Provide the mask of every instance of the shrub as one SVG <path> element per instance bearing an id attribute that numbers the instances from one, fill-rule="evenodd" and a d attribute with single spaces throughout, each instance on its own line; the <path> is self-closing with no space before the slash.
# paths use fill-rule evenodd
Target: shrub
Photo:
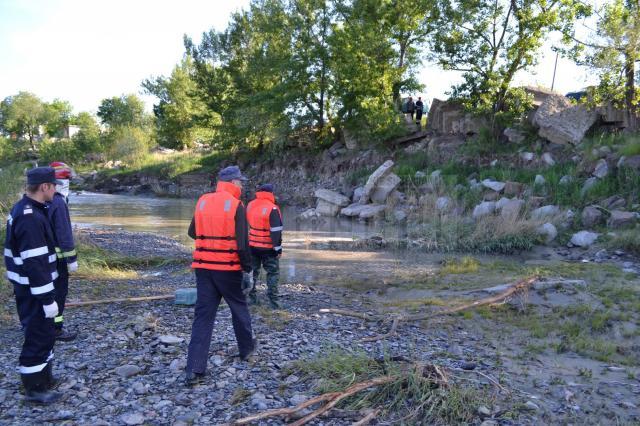
<path id="1" fill-rule="evenodd" d="M 41 164 L 49 163 L 53 161 L 61 161 L 69 163 L 73 163 L 77 161 L 82 157 L 82 153 L 77 149 L 73 141 L 69 139 L 52 140 L 48 139 L 41 143 L 39 148 L 40 162 Z"/>
<path id="2" fill-rule="evenodd" d="M 143 162 L 149 153 L 151 142 L 149 134 L 141 128 L 129 127 L 124 126 L 115 128 L 111 131 L 107 137 L 108 148 L 107 152 L 112 159 L 117 160 L 121 160 L 130 165 L 136 165 Z"/>

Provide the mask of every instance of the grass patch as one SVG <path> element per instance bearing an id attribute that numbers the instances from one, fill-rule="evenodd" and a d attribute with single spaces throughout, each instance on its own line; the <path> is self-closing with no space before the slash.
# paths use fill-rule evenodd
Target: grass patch
<path id="1" fill-rule="evenodd" d="M 474 273 L 479 270 L 480 264 L 478 260 L 470 256 L 466 256 L 461 259 L 445 259 L 444 265 L 440 271 L 439 270 L 440 275 L 459 274 Z"/>
<path id="2" fill-rule="evenodd" d="M 352 353 L 338 348 L 328 348 L 321 356 L 297 361 L 289 368 L 291 372 L 299 375 L 304 382 L 315 382 L 314 390 L 319 393 L 341 391 L 353 384 L 386 375 L 397 376 L 396 380 L 359 393 L 341 402 L 338 407 L 348 409 L 360 409 L 374 407 L 383 408 L 383 416 L 389 416 L 389 420 L 405 424 L 413 424 L 417 422 L 424 424 L 453 424 L 470 423 L 477 419 L 477 410 L 480 405 L 488 405 L 487 396 L 483 391 L 475 388 L 463 387 L 451 381 L 449 386 L 442 386 L 425 376 L 422 371 L 385 359 L 379 360 L 370 359 L 365 353 Z"/>
<path id="3" fill-rule="evenodd" d="M 286 310 L 282 310 L 272 309 L 260 306 L 255 307 L 255 311 L 269 328 L 274 330 L 281 331 L 287 328 L 288 324 L 292 322 L 294 318 L 292 314 Z"/>
<path id="4" fill-rule="evenodd" d="M 632 229 L 630 230 L 620 231 L 616 233 L 616 235 L 610 238 L 607 242 L 607 247 L 611 249 L 621 249 L 628 252 L 632 253 L 636 255 L 640 255 L 640 229 Z"/>
<path id="5" fill-rule="evenodd" d="M 232 406 L 235 406 L 241 404 L 247 400 L 252 394 L 252 392 L 251 391 L 240 386 L 241 387 L 237 387 L 231 397 L 230 401 L 229 401 Z"/>

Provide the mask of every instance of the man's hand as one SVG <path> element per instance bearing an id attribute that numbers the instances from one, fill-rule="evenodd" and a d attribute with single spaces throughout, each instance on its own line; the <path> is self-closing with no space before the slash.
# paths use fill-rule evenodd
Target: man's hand
<path id="1" fill-rule="evenodd" d="M 76 260 L 75 262 L 68 264 L 68 272 L 70 273 L 74 273 L 78 271 L 78 263 Z"/>
<path id="2" fill-rule="evenodd" d="M 249 294 L 252 290 L 254 286 L 253 276 L 252 273 L 243 272 L 242 286 L 242 291 L 245 296 L 249 295 Z"/>
<path id="3" fill-rule="evenodd" d="M 54 300 L 51 304 L 47 305 L 43 305 L 43 309 L 45 313 L 45 318 L 53 318 L 58 315 L 59 311 L 58 305 Z"/>

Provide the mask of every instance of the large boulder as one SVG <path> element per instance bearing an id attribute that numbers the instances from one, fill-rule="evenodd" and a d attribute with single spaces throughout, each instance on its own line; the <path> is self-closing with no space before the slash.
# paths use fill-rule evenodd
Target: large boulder
<path id="1" fill-rule="evenodd" d="M 454 157 L 461 146 L 465 144 L 465 138 L 460 135 L 445 135 L 434 137 L 430 142 L 427 149 L 427 153 L 429 160 L 436 164 L 444 164 Z"/>
<path id="2" fill-rule="evenodd" d="M 599 208 L 595 206 L 588 206 L 583 209 L 581 216 L 582 225 L 588 228 L 591 228 L 599 224 L 603 221 L 603 214 Z"/>
<path id="3" fill-rule="evenodd" d="M 520 196 L 518 195 L 522 194 L 526 187 L 525 184 L 518 182 L 507 181 L 505 184 L 504 190 L 504 194 L 509 197 Z"/>
<path id="4" fill-rule="evenodd" d="M 364 209 L 361 210 L 359 216 L 362 219 L 369 219 L 381 217 L 384 215 L 386 207 L 385 205 L 374 204 L 364 205 Z"/>
<path id="5" fill-rule="evenodd" d="M 547 222 L 536 229 L 537 234 L 541 236 L 544 240 L 546 244 L 551 243 L 557 237 L 558 233 L 556 227 L 551 223 Z"/>
<path id="6" fill-rule="evenodd" d="M 598 114 L 594 111 L 588 109 L 582 105 L 574 105 L 567 97 L 560 95 L 549 95 L 542 103 L 536 112 L 532 123 L 539 128 L 538 135 L 554 143 L 561 144 L 571 144 L 575 145 L 582 141 L 587 131 L 591 128 L 598 118 Z"/>
<path id="7" fill-rule="evenodd" d="M 640 155 L 636 155 L 623 159 L 625 160 L 621 161 L 620 167 L 627 168 L 631 169 L 637 172 L 640 172 Z"/>
<path id="8" fill-rule="evenodd" d="M 360 215 L 360 213 L 368 207 L 368 205 L 366 205 L 358 203 L 354 203 L 340 210 L 340 214 L 345 216 L 352 217 L 356 217 Z"/>
<path id="9" fill-rule="evenodd" d="M 349 198 L 337 192 L 331 190 L 325 189 L 319 189 L 315 191 L 315 196 L 320 200 L 322 200 L 330 204 L 333 204 L 339 207 L 344 207 L 349 205 Z"/>
<path id="10" fill-rule="evenodd" d="M 492 201 L 486 201 L 476 205 L 471 216 L 475 219 L 490 215 L 494 213 L 496 208 L 496 202 Z"/>
<path id="11" fill-rule="evenodd" d="M 363 189 L 363 191 L 359 201 L 362 204 L 366 204 L 370 201 L 371 196 L 379 181 L 390 173 L 394 163 L 392 160 L 387 160 L 372 173 L 369 177 Z"/>
<path id="12" fill-rule="evenodd" d="M 521 213 L 523 209 L 525 204 L 524 200 L 518 199 L 513 199 L 504 204 L 501 209 L 500 212 L 501 217 L 508 219 L 514 219 L 518 217 Z"/>
<path id="13" fill-rule="evenodd" d="M 453 207 L 453 202 L 451 198 L 447 196 L 443 196 L 438 198 L 437 199 L 435 205 L 437 211 L 442 212 L 446 212 L 450 211 Z"/>
<path id="14" fill-rule="evenodd" d="M 539 220 L 547 218 L 552 218 L 560 213 L 560 207 L 553 205 L 546 205 L 536 209 L 531 212 L 531 218 L 534 220 Z"/>
<path id="15" fill-rule="evenodd" d="M 393 173 L 388 174 L 378 181 L 374 190 L 371 194 L 371 199 L 373 203 L 384 204 L 391 193 L 397 188 L 401 181 L 400 177 Z"/>
<path id="16" fill-rule="evenodd" d="M 317 204 L 315 210 L 318 215 L 325 216 L 336 216 L 340 212 L 341 208 L 339 205 L 327 202 L 327 201 L 322 199 L 318 199 Z"/>
<path id="17" fill-rule="evenodd" d="M 519 144 L 523 142 L 524 142 L 526 136 L 525 135 L 522 131 L 517 129 L 511 128 L 506 128 L 503 133 L 509 142 Z"/>
<path id="18" fill-rule="evenodd" d="M 490 179 L 485 179 L 481 182 L 483 186 L 492 190 L 499 193 L 499 192 L 503 191 L 505 187 L 505 183 L 504 182 L 494 181 Z"/>
<path id="19" fill-rule="evenodd" d="M 627 227 L 631 227 L 635 225 L 637 221 L 637 213 L 617 210 L 613 210 L 615 211 L 611 211 L 611 215 L 607 223 L 608 227 L 614 229 Z"/>
<path id="20" fill-rule="evenodd" d="M 444 134 L 478 134 L 482 128 L 487 126 L 486 120 L 472 115 L 465 112 L 463 107 L 460 103 L 453 101 L 444 101 L 437 99 L 433 99 L 429 110 L 427 122 L 428 129 Z"/>
<path id="21" fill-rule="evenodd" d="M 571 239 L 570 242 L 572 245 L 580 247 L 588 247 L 596 241 L 599 236 L 599 234 L 593 232 L 585 231 L 581 231 L 574 234 Z"/>

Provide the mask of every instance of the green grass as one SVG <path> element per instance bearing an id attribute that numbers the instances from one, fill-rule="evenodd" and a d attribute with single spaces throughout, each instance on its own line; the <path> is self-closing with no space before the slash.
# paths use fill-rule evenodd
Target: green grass
<path id="1" fill-rule="evenodd" d="M 427 369 L 423 370 L 386 359 L 374 360 L 365 353 L 354 353 L 336 348 L 326 348 L 320 356 L 297 361 L 289 368 L 289 372 L 297 374 L 307 383 L 315 382 L 314 389 L 318 393 L 342 391 L 353 384 L 388 375 L 397 377 L 392 381 L 356 394 L 340 403 L 338 407 L 348 409 L 381 408 L 383 412 L 382 416 L 389 416 L 389 420 L 407 424 L 413 424 L 418 421 L 425 424 L 468 424 L 477 420 L 477 410 L 480 405 L 490 405 L 488 396 L 481 390 L 474 387 L 463 387 L 451 379 L 447 387 L 432 378 Z"/>
<path id="2" fill-rule="evenodd" d="M 469 256 L 465 256 L 460 259 L 456 258 L 452 259 L 445 259 L 444 266 L 440 269 L 439 273 L 440 275 L 473 273 L 478 271 L 480 264 L 478 260 Z"/>
<path id="3" fill-rule="evenodd" d="M 640 229 L 637 228 L 633 229 L 621 231 L 617 231 L 615 236 L 610 238 L 607 242 L 608 248 L 613 249 L 621 249 L 628 252 L 636 255 L 640 255 Z"/>

